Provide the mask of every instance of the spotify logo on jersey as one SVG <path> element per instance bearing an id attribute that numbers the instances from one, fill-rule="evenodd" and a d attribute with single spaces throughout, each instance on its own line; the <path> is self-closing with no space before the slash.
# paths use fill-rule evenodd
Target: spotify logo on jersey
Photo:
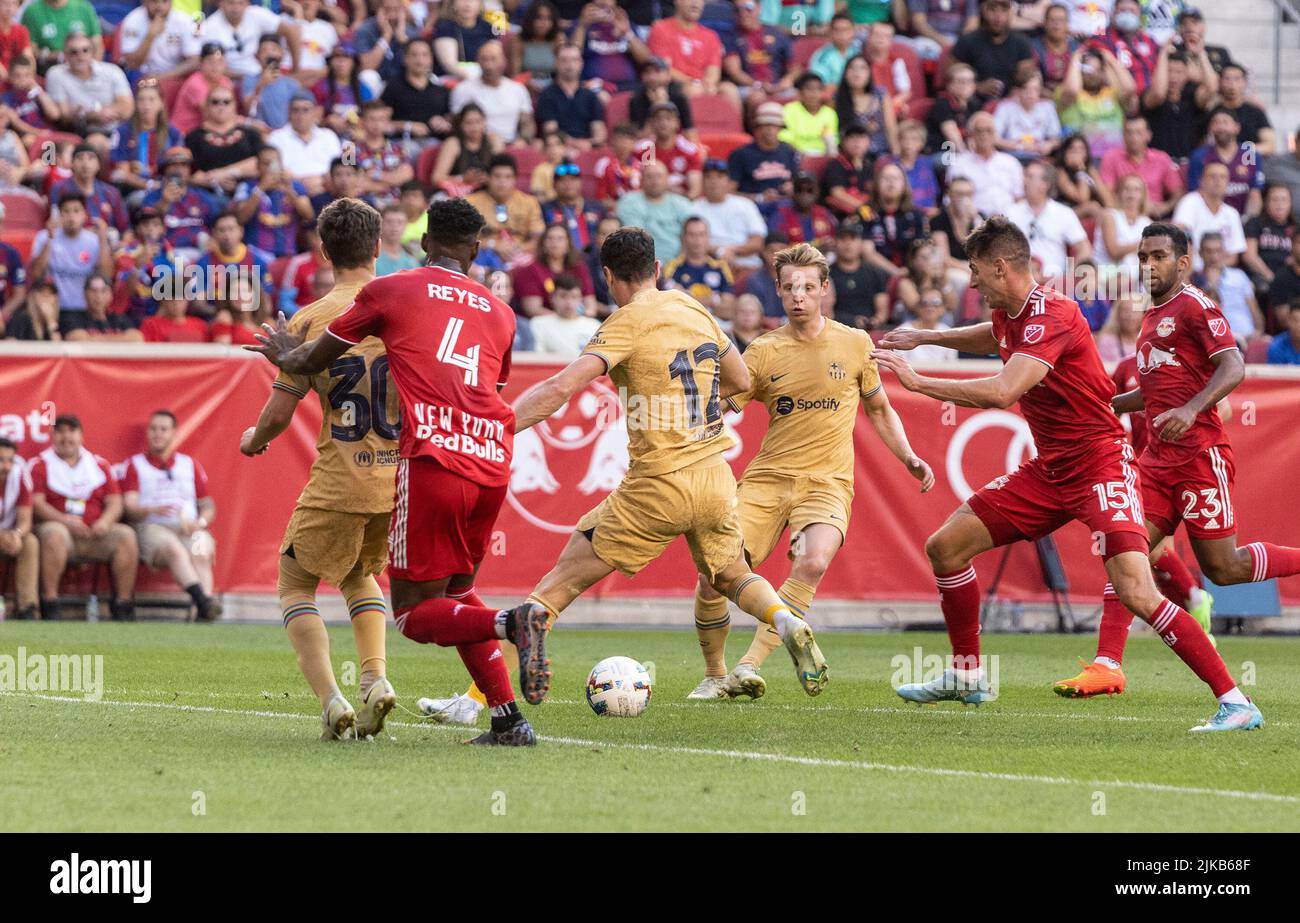
<path id="1" fill-rule="evenodd" d="M 780 415 L 787 415 L 793 411 L 794 407 L 794 400 L 788 396 L 781 396 L 776 400 L 775 407 L 776 413 Z"/>

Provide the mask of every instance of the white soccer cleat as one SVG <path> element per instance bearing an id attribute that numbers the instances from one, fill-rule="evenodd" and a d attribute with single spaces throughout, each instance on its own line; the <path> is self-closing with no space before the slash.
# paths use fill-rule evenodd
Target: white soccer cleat
<path id="1" fill-rule="evenodd" d="M 357 737 L 362 739 L 378 735 L 383 728 L 386 716 L 396 706 L 396 693 L 386 677 L 379 677 L 362 698 L 362 704 L 356 719 L 355 730 Z"/>
<path id="2" fill-rule="evenodd" d="M 818 646 L 812 631 L 805 621 L 796 617 L 792 617 L 792 622 L 783 640 L 784 644 L 792 659 L 800 682 L 805 692 L 810 696 L 815 696 L 821 693 L 829 681 L 827 663 Z"/>
<path id="3" fill-rule="evenodd" d="M 453 697 L 440 699 L 421 698 L 417 700 L 417 707 L 421 713 L 436 723 L 463 726 L 475 726 L 484 706 L 466 694 L 459 694 Z"/>
<path id="4" fill-rule="evenodd" d="M 725 679 L 728 697 L 735 698 L 743 695 L 753 699 L 761 698 L 766 693 L 766 682 L 758 672 L 753 665 L 743 662 L 738 664 Z"/>
<path id="5" fill-rule="evenodd" d="M 727 677 L 706 676 L 701 681 L 687 697 L 688 700 L 709 700 L 726 699 L 730 697 L 728 690 Z"/>
<path id="6" fill-rule="evenodd" d="M 355 737 L 356 715 L 352 707 L 341 694 L 333 697 L 326 706 L 322 714 L 322 729 L 321 740 L 341 740 Z"/>

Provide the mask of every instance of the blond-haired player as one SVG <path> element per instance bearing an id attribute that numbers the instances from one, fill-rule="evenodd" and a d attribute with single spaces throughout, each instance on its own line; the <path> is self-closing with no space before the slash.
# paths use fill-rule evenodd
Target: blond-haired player
<path id="1" fill-rule="evenodd" d="M 791 571 L 777 592 L 790 611 L 806 619 L 818 585 L 845 538 L 853 500 L 854 430 L 859 402 L 881 441 L 927 492 L 935 482 L 930 467 L 912 451 L 902 423 L 881 386 L 869 334 L 825 317 L 821 308 L 830 290 L 827 260 L 819 250 L 804 242 L 777 253 L 774 262 L 778 290 L 789 323 L 754 340 L 742 355 L 750 373 L 751 387 L 727 400 L 730 408 L 737 411 L 753 400 L 765 405 L 770 424 L 757 454 L 750 462 L 738 486 L 738 514 L 750 565 L 759 566 L 769 557 L 783 532 L 789 527 Z M 761 697 L 767 688 L 758 668 L 781 641 L 769 625 L 760 624 L 748 651 L 729 674 L 725 663 L 725 645 L 730 623 L 727 599 L 700 579 L 695 599 L 695 622 L 705 663 L 705 677 L 687 698 Z"/>
<path id="2" fill-rule="evenodd" d="M 603 271 L 618 308 L 601 326 L 578 358 L 562 371 L 525 392 L 514 404 L 517 432 L 546 419 L 596 378 L 607 373 L 620 391 L 629 430 L 629 471 L 618 487 L 580 521 L 557 562 L 522 605 L 508 611 L 460 604 L 453 600 L 428 600 L 416 608 L 435 644 L 452 645 L 500 638 L 512 641 L 519 650 L 521 690 L 529 703 L 541 703 L 549 689 L 550 671 L 544 648 L 548 626 L 581 593 L 615 570 L 632 577 L 677 538 L 684 535 L 699 572 L 710 585 L 760 621 L 773 625 L 792 657 L 803 689 L 817 696 L 828 682 L 826 663 L 806 622 L 790 611 L 766 580 L 753 573 L 746 562 L 736 508 L 735 479 L 722 453 L 735 445 L 723 422 L 722 399 L 750 390 L 749 372 L 712 314 L 684 292 L 656 290 L 660 269 L 652 238 L 644 229 L 628 226 L 612 233 L 600 248 Z"/>
<path id="3" fill-rule="evenodd" d="M 286 631 L 297 655 L 301 671 L 322 705 L 322 740 L 376 735 L 397 698 L 385 675 L 386 604 L 375 577 L 387 565 L 389 520 L 393 502 L 399 422 L 396 391 L 391 382 L 383 343 L 369 337 L 334 361 L 327 370 L 309 377 L 279 372 L 257 424 L 244 432 L 239 449 L 247 456 L 259 455 L 289 426 L 299 401 L 312 390 L 319 396 L 323 413 L 316 460 L 286 529 L 279 561 L 278 590 Z M 325 332 L 330 322 L 347 310 L 362 287 L 373 278 L 379 247 L 380 215 L 360 200 L 344 198 L 328 205 L 318 217 L 323 262 L 333 265 L 335 284 L 329 294 L 296 313 L 289 323 L 290 331 L 311 341 Z M 316 603 L 316 590 L 322 580 L 338 588 L 347 602 L 360 663 L 360 712 L 355 711 L 338 687 L 329 658 L 329 639 Z"/>

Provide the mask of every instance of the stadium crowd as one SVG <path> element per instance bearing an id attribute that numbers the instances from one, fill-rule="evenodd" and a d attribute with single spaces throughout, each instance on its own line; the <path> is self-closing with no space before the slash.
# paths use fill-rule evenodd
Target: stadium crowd
<path id="1" fill-rule="evenodd" d="M 1079 301 L 1107 361 L 1133 354 L 1144 302 L 1135 284 L 1137 240 L 1148 222 L 1167 218 L 1189 230 L 1195 247 L 1194 281 L 1220 303 L 1249 362 L 1300 363 L 1300 241 L 1294 216 L 1300 164 L 1253 94 L 1247 69 L 1207 33 L 1203 13 L 1180 0 L 633 0 L 442 0 L 103 0 L 0 0 L 0 319 L 5 339 L 249 343 L 262 320 L 307 305 L 334 284 L 318 257 L 313 217 L 334 198 L 359 196 L 382 211 L 381 275 L 418 265 L 426 208 L 434 196 L 465 196 L 487 219 L 475 272 L 519 314 L 517 349 L 575 355 L 613 305 L 596 258 L 601 241 L 622 224 L 642 225 L 654 236 L 665 280 L 705 302 L 741 346 L 783 320 L 770 260 L 785 245 L 808 240 L 831 256 L 835 319 L 876 333 L 901 324 L 932 328 L 981 321 L 988 311 L 969 285 L 962 240 L 988 215 L 1006 213 L 1029 237 L 1037 271 Z M 939 349 L 919 362 L 956 358 Z"/>

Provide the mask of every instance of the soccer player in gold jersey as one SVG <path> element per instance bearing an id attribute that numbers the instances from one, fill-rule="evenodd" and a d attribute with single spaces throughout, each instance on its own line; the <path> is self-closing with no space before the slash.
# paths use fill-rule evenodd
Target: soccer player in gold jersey
<path id="1" fill-rule="evenodd" d="M 399 421 L 396 391 L 390 379 L 385 349 L 378 339 L 368 338 L 348 350 L 319 375 L 302 376 L 279 372 L 257 424 L 244 432 L 239 450 L 249 457 L 264 453 L 273 439 L 288 429 L 299 401 L 312 390 L 319 396 L 323 413 L 316 460 L 286 529 L 279 561 L 278 589 L 285 627 L 305 678 L 322 704 L 322 740 L 377 735 L 397 699 L 386 675 L 386 604 L 375 577 L 387 565 L 389 520 L 393 503 Z M 297 312 L 289 322 L 289 331 L 310 341 L 323 334 L 330 322 L 347 310 L 362 287 L 373 278 L 379 247 L 380 216 L 360 200 L 344 198 L 328 205 L 317 219 L 324 262 L 333 266 L 336 284 L 326 296 Z M 322 580 L 338 588 L 347 602 L 360 662 L 360 710 L 356 712 L 338 687 L 329 657 L 329 638 L 316 604 L 316 590 Z"/>
<path id="2" fill-rule="evenodd" d="M 782 533 L 789 527 L 791 571 L 777 592 L 790 611 L 805 619 L 818 585 L 845 538 L 854 494 L 854 432 L 859 402 L 881 441 L 920 483 L 921 492 L 929 491 L 935 482 L 930 466 L 912 451 L 902 422 L 891 406 L 878 376 L 870 334 L 825 317 L 821 307 L 829 292 L 829 270 L 824 254 L 805 242 L 779 252 L 773 261 L 780 295 L 789 323 L 754 340 L 742 355 L 750 373 L 751 387 L 727 400 L 736 412 L 752 401 L 762 402 L 769 415 L 769 426 L 757 455 L 750 462 L 738 486 L 738 513 L 749 563 L 758 567 L 769 557 Z M 725 645 L 730 623 L 727 599 L 700 579 L 695 598 L 695 624 L 705 662 L 705 677 L 687 698 L 710 699 L 763 696 L 767 686 L 757 669 L 781 641 L 770 625 L 760 624 L 748 651 L 729 674 L 725 663 Z"/>

